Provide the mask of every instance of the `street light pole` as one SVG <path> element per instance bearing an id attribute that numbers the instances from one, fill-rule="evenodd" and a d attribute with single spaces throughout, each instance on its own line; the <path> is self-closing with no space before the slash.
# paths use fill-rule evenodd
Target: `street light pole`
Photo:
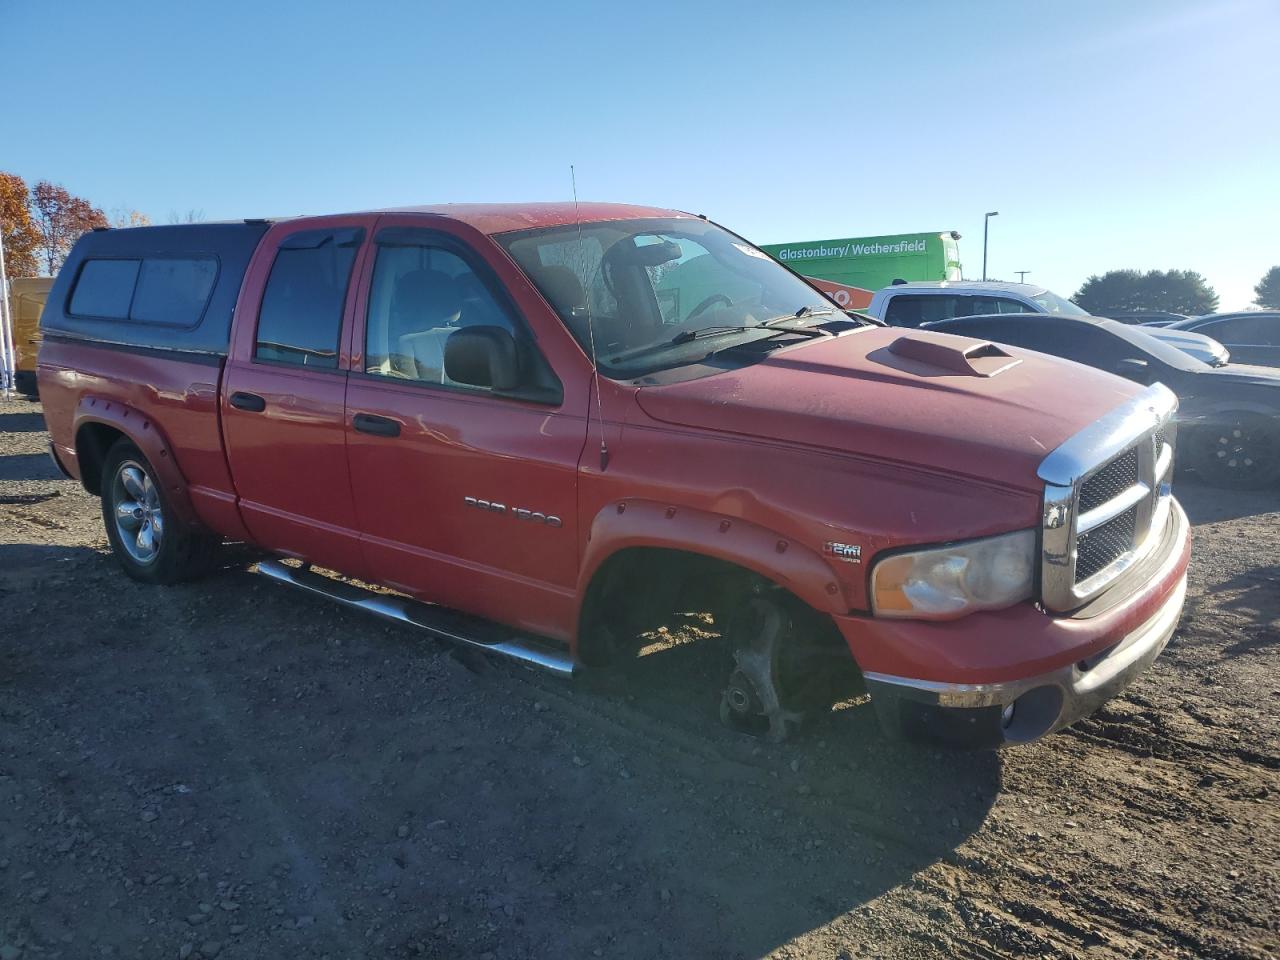
<path id="1" fill-rule="evenodd" d="M 1019 275 L 1019 283 L 1025 283 L 1025 275 L 1032 271 L 1026 270 L 1021 270 L 1019 271 L 1013 271 Z"/>
<path id="2" fill-rule="evenodd" d="M 983 264 L 982 277 L 983 281 L 987 281 L 987 262 L 988 236 L 989 218 L 999 215 L 998 212 L 987 212 L 984 217 L 984 232 L 983 255 Z"/>

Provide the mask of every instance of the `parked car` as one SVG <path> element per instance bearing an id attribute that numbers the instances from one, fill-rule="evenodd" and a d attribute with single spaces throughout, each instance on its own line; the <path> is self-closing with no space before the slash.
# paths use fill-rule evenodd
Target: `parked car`
<path id="1" fill-rule="evenodd" d="M 873 297 L 867 313 L 892 325 L 916 327 L 938 320 L 964 316 L 1013 313 L 1022 314 L 1085 316 L 1090 315 L 1072 302 L 1038 285 L 997 281 L 950 281 L 946 282 L 913 282 L 895 285 L 880 290 Z M 1221 344 L 1202 334 L 1185 331 L 1163 333 L 1153 329 L 1148 332 L 1196 358 L 1211 364 L 1225 364 L 1229 358 L 1228 352 Z"/>
<path id="2" fill-rule="evenodd" d="M 1146 330 L 1092 317 L 1013 315 L 988 315 L 952 319 L 929 324 L 929 329 L 1018 346 L 1078 362 L 1143 384 L 1162 383 L 1179 396 L 1180 465 L 1196 471 L 1209 484 L 1254 489 L 1280 480 L 1280 371 L 1245 365 L 1209 366 L 1150 336 Z"/>
<path id="3" fill-rule="evenodd" d="M 1109 312 L 1105 314 L 1106 318 L 1127 324 L 1145 324 L 1165 326 L 1176 321 L 1187 319 L 1187 315 L 1163 311 L 1127 311 L 1125 312 Z"/>
<path id="4" fill-rule="evenodd" d="M 1208 336 L 1222 343 L 1230 352 L 1233 360 L 1240 363 L 1280 367 L 1280 311 L 1253 311 L 1249 312 L 1212 314 L 1182 320 L 1168 325 L 1167 330 L 1189 332 Z"/>
<path id="5" fill-rule="evenodd" d="M 726 640 L 721 716 L 733 726 L 779 738 L 834 699 L 830 680 L 844 671 L 863 679 L 882 724 L 893 734 L 978 747 L 1032 740 L 1094 710 L 1152 663 L 1175 628 L 1183 603 L 1190 543 L 1187 519 L 1170 491 L 1174 394 L 1058 361 L 860 321 L 745 240 L 701 218 L 659 209 L 594 203 L 448 206 L 288 220 L 111 230 L 87 234 L 73 247 L 46 307 L 38 376 L 55 461 L 101 500 L 108 540 L 126 574 L 146 583 L 174 583 L 205 571 L 221 540 L 247 541 L 280 558 L 260 561 L 257 572 L 318 595 L 564 674 L 632 652 L 627 641 L 679 610 L 709 611 Z M 368 590 L 318 567 L 394 591 Z"/>

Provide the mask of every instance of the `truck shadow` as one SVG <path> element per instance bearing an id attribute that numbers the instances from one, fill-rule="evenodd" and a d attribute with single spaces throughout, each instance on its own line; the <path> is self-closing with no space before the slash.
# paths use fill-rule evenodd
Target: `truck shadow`
<path id="1" fill-rule="evenodd" d="M 915 750 L 884 741 L 866 704 L 846 703 L 792 742 L 774 745 L 726 730 L 717 720 L 724 651 L 713 641 L 672 644 L 609 673 L 588 672 L 570 683 L 490 658 L 464 661 L 411 627 L 384 623 L 268 583 L 233 563 L 201 582 L 162 589 L 128 581 L 109 555 L 88 548 L 9 543 L 0 548 L 0 594 L 23 598 L 16 630 L 0 637 L 0 695 L 53 722 L 23 728 L 23 773 L 69 805 L 93 796 L 120 870 L 139 877 L 154 866 L 155 830 L 169 847 L 195 835 L 201 869 L 273 890 L 272 898 L 314 918 L 314 927 L 296 932 L 302 950 L 358 954 L 342 916 L 377 917 L 393 955 L 472 956 L 491 949 L 500 955 L 735 958 L 761 956 L 822 926 L 833 958 L 858 946 L 841 937 L 842 919 L 890 891 L 937 882 L 918 875 L 939 861 L 970 863 L 958 849 L 982 825 L 1001 786 L 1000 756 Z M 93 740 L 93 757 L 55 781 L 45 728 Z M 154 786 L 147 797 L 164 812 L 153 825 L 140 823 L 133 782 L 186 785 L 182 796 Z M 76 866 L 67 862 L 49 885 L 70 884 Z M 399 908 L 388 911 L 387 887 L 400 887 Z"/>
<path id="2" fill-rule="evenodd" d="M 676 907 L 661 903 L 646 922 L 661 930 L 662 943 L 689 956 L 762 956 L 806 932 L 830 923 L 906 883 L 931 864 L 957 858 L 956 848 L 980 828 L 1001 788 L 1001 762 L 998 754 L 939 751 L 886 741 L 865 697 L 839 705 L 795 739 L 779 745 L 735 733 L 718 723 L 718 690 L 728 673 L 726 654 L 711 640 L 671 646 L 643 656 L 606 680 L 587 674 L 575 683 L 592 699 L 592 713 L 612 718 L 627 733 L 604 737 L 629 772 L 657 761 L 637 805 L 637 790 L 606 790 L 627 796 L 628 804 L 613 808 L 617 829 L 642 837 L 645 850 L 669 852 L 648 868 L 672 891 Z M 716 917 L 714 936 L 709 940 L 708 917 Z"/>
<path id="3" fill-rule="evenodd" d="M 1220 618 L 1223 610 L 1235 612 L 1248 627 L 1235 642 L 1222 647 L 1219 658 L 1227 659 L 1260 652 L 1269 647 L 1280 646 L 1280 564 L 1246 571 L 1215 585 L 1211 592 L 1194 597 L 1189 602 L 1189 619 L 1196 620 L 1203 616 L 1207 618 Z M 1219 635 L 1210 635 L 1209 641 L 1217 645 L 1220 641 Z"/>
<path id="4" fill-rule="evenodd" d="M 64 479 L 46 454 L 13 454 L 0 456 L 0 481 L 53 480 L 60 480 Z"/>
<path id="5" fill-rule="evenodd" d="M 88 576 L 101 575 L 108 570 L 109 557 L 89 547 L 31 543 L 0 543 L 0 605 L 9 594 L 18 599 L 36 590 L 41 591 L 69 587 L 80 590 L 88 588 Z M 6 498 L 0 496 L 0 504 L 6 503 Z"/>
<path id="6" fill-rule="evenodd" d="M 46 429 L 42 412 L 18 412 L 16 413 L 0 413 L 0 433 L 41 432 Z"/>
<path id="7" fill-rule="evenodd" d="M 1273 490 L 1233 490 L 1208 486 L 1197 482 L 1194 474 L 1180 474 L 1174 485 L 1174 494 L 1182 505 L 1193 525 L 1221 522 L 1273 512 L 1280 512 L 1280 488 Z"/>
<path id="8" fill-rule="evenodd" d="M 513 864 L 484 888 L 490 901 L 536 903 L 541 942 L 532 955 L 589 956 L 602 947 L 612 957 L 647 958 L 660 955 L 729 958 L 762 956 L 812 930 L 834 924 L 886 893 L 917 883 L 917 874 L 940 861 L 959 862 L 958 848 L 982 826 L 1002 784 L 998 754 L 942 752 L 889 743 L 883 738 L 867 703 L 844 703 L 792 742 L 774 744 L 727 730 L 718 719 L 719 688 L 727 674 L 724 651 L 713 639 L 670 645 L 609 671 L 588 671 L 568 682 L 500 660 L 435 643 L 406 625 L 380 623 L 272 585 L 262 585 L 255 607 L 260 630 L 276 623 L 325 623 L 324 629 L 305 628 L 309 647 L 293 655 L 324 660 L 324 646 L 341 637 L 396 675 L 419 675 L 425 664 L 446 662 L 448 693 L 414 691 L 411 696 L 343 703 L 344 678 L 326 670 L 325 696 L 334 717 L 344 717 L 343 770 L 327 766 L 328 783 L 371 776 L 365 756 L 405 755 L 415 760 L 376 774 L 393 792 L 377 804 L 309 812 L 315 823 L 342 820 L 347 837 L 385 837 L 395 830 L 395 810 L 430 808 L 433 821 L 446 821 L 464 837 L 455 861 L 433 864 L 439 889 L 453 888 L 472 872 L 485 871 L 489 851 L 502 851 Z M 297 727 L 291 747 L 303 755 L 331 755 L 333 734 L 325 724 Z M 259 770 L 273 770 L 273 760 L 245 744 Z M 233 574 L 218 579 L 243 594 L 245 579 Z M 417 869 L 417 854 L 409 854 L 406 870 Z M 523 864 L 539 865 L 530 877 Z"/>

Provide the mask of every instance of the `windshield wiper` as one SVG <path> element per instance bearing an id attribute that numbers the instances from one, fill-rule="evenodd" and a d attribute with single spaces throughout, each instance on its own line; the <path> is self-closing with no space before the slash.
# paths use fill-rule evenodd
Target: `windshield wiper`
<path id="1" fill-rule="evenodd" d="M 659 352 L 697 340 L 716 337 L 734 333 L 742 333 L 763 330 L 765 335 L 756 339 L 763 340 L 790 334 L 812 337 L 821 337 L 833 335 L 828 331 L 805 327 L 772 329 L 768 326 L 776 320 L 796 320 L 796 315 L 787 315 L 783 317 L 757 324 L 745 325 L 717 325 L 679 332 L 667 340 L 626 351 L 609 358 L 611 364 L 626 361 Z"/>
<path id="2" fill-rule="evenodd" d="M 666 341 L 652 346 L 661 347 L 671 345 L 679 345 L 707 337 L 753 329 L 753 326 L 737 325 L 714 325 L 690 330 L 681 331 Z"/>
<path id="3" fill-rule="evenodd" d="M 767 328 L 779 323 L 811 317 L 829 315 L 835 312 L 833 309 L 814 310 L 808 306 L 802 307 L 793 314 L 784 315 L 772 318 L 758 325 Z"/>

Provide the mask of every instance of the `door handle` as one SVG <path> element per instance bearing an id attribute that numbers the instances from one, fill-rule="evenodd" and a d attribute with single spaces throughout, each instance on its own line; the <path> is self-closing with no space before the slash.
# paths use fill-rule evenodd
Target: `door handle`
<path id="1" fill-rule="evenodd" d="M 357 413 L 353 418 L 353 426 L 357 431 L 377 436 L 396 437 L 400 435 L 401 429 L 401 424 L 395 420 L 377 415 L 362 413 Z"/>
<path id="2" fill-rule="evenodd" d="M 234 392 L 230 398 L 230 402 L 233 407 L 250 412 L 261 412 L 265 409 L 266 403 L 264 398 L 255 394 L 243 392 Z"/>

